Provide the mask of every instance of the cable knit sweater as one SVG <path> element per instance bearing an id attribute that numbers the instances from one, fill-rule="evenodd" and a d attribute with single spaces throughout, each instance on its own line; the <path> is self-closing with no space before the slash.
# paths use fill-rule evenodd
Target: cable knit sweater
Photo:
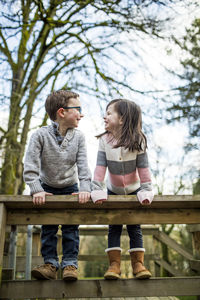
<path id="1" fill-rule="evenodd" d="M 82 132 L 76 129 L 69 129 L 66 134 L 61 144 L 59 145 L 53 125 L 50 125 L 39 128 L 31 137 L 25 157 L 24 166 L 24 180 L 29 185 L 31 193 L 32 194 L 43 191 L 40 180 L 50 186 L 57 188 L 61 188 L 72 185 L 78 182 L 79 178 L 80 191 L 90 191 L 91 177 L 87 162 L 87 156 L 85 142 L 85 138 Z"/>
<path id="2" fill-rule="evenodd" d="M 94 179 L 92 183 L 92 190 L 93 188 L 92 197 L 93 201 L 95 202 L 106 197 L 105 193 L 103 193 L 103 184 L 107 168 L 108 170 L 108 175 L 106 183 L 108 189 L 116 194 L 120 195 L 124 195 L 129 194 L 135 191 L 140 188 L 138 195 L 138 198 L 141 203 L 144 199 L 148 199 L 150 203 L 153 199 L 153 195 L 151 183 L 151 178 L 149 169 L 147 153 L 143 151 L 140 152 L 136 151 L 132 152 L 127 149 L 123 147 L 113 148 L 115 142 L 109 140 L 109 135 L 105 134 L 100 138 L 99 142 L 99 146 L 97 158 L 97 164 L 94 173 Z"/>

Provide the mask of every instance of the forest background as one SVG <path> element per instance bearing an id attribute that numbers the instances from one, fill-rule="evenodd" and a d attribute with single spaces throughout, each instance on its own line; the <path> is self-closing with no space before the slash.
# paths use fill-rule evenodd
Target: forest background
<path id="1" fill-rule="evenodd" d="M 80 93 L 85 118 L 79 123 L 86 136 L 90 169 L 94 169 L 98 144 L 95 135 L 103 131 L 103 116 L 107 103 L 114 98 L 123 97 L 137 102 L 142 107 L 144 131 L 148 139 L 148 150 L 153 179 L 155 194 L 185 194 L 200 193 L 199 117 L 200 113 L 200 58 L 200 5 L 199 1 L 185 0 L 181 1 L 173 0 L 160 1 L 156 0 L 120 0 L 116 1 L 100 0 L 95 1 L 29 0 L 0 0 L 0 104 L 0 159 L 1 163 L 0 194 L 15 194 L 30 193 L 24 184 L 22 175 L 24 153 L 32 130 L 49 122 L 44 110 L 44 103 L 47 96 L 52 90 L 69 89 Z M 169 234 L 172 232 L 173 226 L 163 226 L 163 230 Z"/>

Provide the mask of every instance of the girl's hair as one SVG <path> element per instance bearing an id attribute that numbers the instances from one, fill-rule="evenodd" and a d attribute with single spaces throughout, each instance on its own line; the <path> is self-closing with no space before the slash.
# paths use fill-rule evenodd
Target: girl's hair
<path id="1" fill-rule="evenodd" d="M 119 133 L 118 132 L 117 142 L 113 148 L 122 147 L 129 150 L 130 151 L 138 150 L 136 151 L 145 151 L 147 147 L 147 141 L 146 137 L 142 131 L 142 115 L 140 107 L 135 103 L 132 101 L 124 99 L 117 99 L 110 101 L 106 108 L 106 111 L 110 105 L 114 105 L 114 109 L 117 113 L 121 119 L 122 123 L 121 129 Z M 107 133 L 107 131 L 97 136 L 98 138 Z"/>
<path id="2" fill-rule="evenodd" d="M 70 99 L 73 98 L 78 98 L 79 96 L 80 95 L 76 93 L 71 91 L 65 90 L 59 90 L 53 92 L 49 95 L 48 96 L 45 103 L 45 108 L 51 120 L 55 121 L 56 119 L 56 113 L 58 109 L 68 105 Z"/>

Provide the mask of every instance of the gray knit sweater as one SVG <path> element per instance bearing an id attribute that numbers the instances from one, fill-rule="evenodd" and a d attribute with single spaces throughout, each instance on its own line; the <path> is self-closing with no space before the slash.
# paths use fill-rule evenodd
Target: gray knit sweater
<path id="1" fill-rule="evenodd" d="M 69 186 L 77 183 L 79 178 L 79 191 L 90 191 L 91 174 L 89 168 L 88 169 L 87 156 L 85 142 L 85 138 L 82 132 L 76 129 L 69 129 L 60 146 L 59 145 L 52 125 L 39 128 L 36 132 L 32 134 L 25 157 L 24 166 L 24 181 L 29 185 L 31 193 L 32 194 L 43 191 L 40 181 L 52 187 L 61 188 Z"/>

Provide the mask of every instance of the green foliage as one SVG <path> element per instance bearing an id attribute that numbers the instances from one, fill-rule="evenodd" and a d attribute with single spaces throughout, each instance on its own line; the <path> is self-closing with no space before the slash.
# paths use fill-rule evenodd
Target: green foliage
<path id="1" fill-rule="evenodd" d="M 199 57 L 200 49 L 200 19 L 195 19 L 190 28 L 186 29 L 186 34 L 182 40 L 174 38 L 174 40 L 179 47 L 181 48 L 183 52 L 182 56 L 181 63 L 183 67 L 183 73 L 178 75 L 182 82 L 181 86 L 177 88 L 181 97 L 181 101 L 172 105 L 168 108 L 172 115 L 172 121 L 176 120 L 180 121 L 183 120 L 187 120 L 191 137 L 196 137 L 200 136 L 200 124 L 199 120 L 200 112 L 200 55 Z"/>
<path id="2" fill-rule="evenodd" d="M 193 186 L 193 194 L 195 195 L 200 194 L 200 177 L 195 184 Z"/>

